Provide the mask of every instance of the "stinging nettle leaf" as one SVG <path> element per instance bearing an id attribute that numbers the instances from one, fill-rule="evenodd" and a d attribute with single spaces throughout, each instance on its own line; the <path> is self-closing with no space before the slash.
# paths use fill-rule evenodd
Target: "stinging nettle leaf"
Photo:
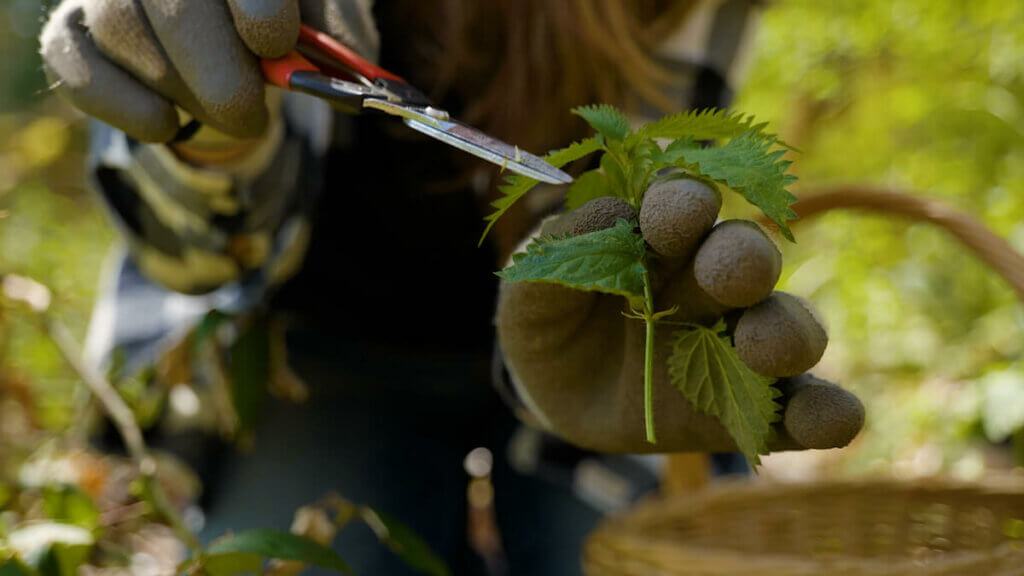
<path id="1" fill-rule="evenodd" d="M 478 246 L 482 245 L 487 235 L 496 222 L 503 216 L 512 205 L 539 183 L 537 180 L 520 175 L 514 175 L 507 178 L 505 184 L 499 187 L 502 196 L 490 204 L 496 210 L 485 218 L 487 225 L 478 242 Z M 596 138 L 587 138 L 562 149 L 550 152 L 543 159 L 553 166 L 559 168 L 569 163 L 584 157 L 602 148 Z"/>
<path id="2" fill-rule="evenodd" d="M 778 139 L 776 135 L 765 131 L 767 123 L 753 124 L 754 116 L 745 116 L 741 113 L 712 108 L 677 113 L 647 124 L 639 129 L 639 134 L 650 138 L 706 140 L 714 140 L 738 137 L 746 133 L 752 133 L 762 138 L 772 140 L 784 147 L 792 149 L 789 145 Z"/>
<path id="3" fill-rule="evenodd" d="M 628 118 L 615 107 L 605 104 L 578 107 L 573 109 L 572 113 L 583 118 L 595 131 L 606 139 L 620 141 L 630 134 L 631 128 Z"/>
<path id="4" fill-rule="evenodd" d="M 604 153 L 600 160 L 600 167 L 605 177 L 609 183 L 612 194 L 629 201 L 625 175 L 619 163 L 611 153 Z"/>
<path id="5" fill-rule="evenodd" d="M 615 195 L 606 177 L 598 171 L 588 171 L 578 177 L 570 187 L 566 196 L 566 206 L 570 211 L 580 207 L 590 201 L 598 198 Z"/>
<path id="6" fill-rule="evenodd" d="M 797 215 L 790 207 L 797 199 L 786 188 L 798 179 L 786 172 L 791 162 L 781 159 L 784 150 L 771 150 L 773 140 L 763 138 L 752 131 L 732 139 L 723 146 L 706 148 L 681 144 L 676 148 L 667 147 L 665 153 L 672 149 L 672 154 L 678 156 L 677 164 L 727 186 L 742 195 L 749 202 L 759 208 L 780 227 L 780 232 L 791 241 L 795 240 L 786 222 L 796 219 Z"/>
<path id="7" fill-rule="evenodd" d="M 775 380 L 757 374 L 744 364 L 727 338 L 719 334 L 726 329 L 724 321 L 710 329 L 698 326 L 676 331 L 672 354 L 668 361 L 671 382 L 695 408 L 717 418 L 724 426 L 753 467 L 760 464 L 759 454 L 768 454 L 767 441 L 771 433 L 771 423 L 779 419 L 778 411 L 782 408 L 774 401 L 781 393 L 771 385 Z"/>
<path id="8" fill-rule="evenodd" d="M 513 265 L 497 274 L 508 282 L 546 282 L 559 284 L 576 289 L 621 295 L 636 303 L 642 302 L 644 292 L 643 283 L 645 244 L 640 234 L 634 231 L 636 224 L 619 219 L 614 227 L 578 236 L 565 238 L 540 238 L 530 243 L 525 252 L 513 255 Z"/>

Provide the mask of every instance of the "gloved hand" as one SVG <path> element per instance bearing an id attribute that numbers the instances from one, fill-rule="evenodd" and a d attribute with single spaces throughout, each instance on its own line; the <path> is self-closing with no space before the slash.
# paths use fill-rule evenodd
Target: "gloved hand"
<path id="1" fill-rule="evenodd" d="M 301 21 L 328 33 L 370 59 L 375 59 L 379 39 L 369 11 L 373 0 L 64 0 L 50 17 L 40 37 L 45 72 L 54 88 L 80 110 L 120 129 L 141 142 L 167 142 L 174 137 L 180 124 L 174 105 L 179 106 L 200 121 L 236 138 L 254 138 L 264 133 L 268 120 L 263 80 L 257 57 L 281 57 L 295 47 Z"/>
<path id="2" fill-rule="evenodd" d="M 734 219 L 714 225 L 722 203 L 720 193 L 701 181 L 675 176 L 657 182 L 647 191 L 639 216 L 642 235 L 658 257 L 650 260 L 657 311 L 680 307 L 670 320 L 711 325 L 726 314 L 735 319 L 734 342 L 741 359 L 758 374 L 778 378 L 784 417 L 776 426 L 770 450 L 843 447 L 862 429 L 865 409 L 855 396 L 835 385 L 803 373 L 817 363 L 825 349 L 828 335 L 805 300 L 773 290 L 780 274 L 781 256 L 773 242 L 755 224 Z M 506 366 L 528 409 L 548 430 L 581 447 L 608 452 L 732 451 L 736 446 L 719 421 L 695 410 L 670 382 L 667 366 L 676 326 L 658 326 L 655 340 L 654 405 L 657 445 L 645 441 L 643 397 L 644 323 L 622 316 L 630 310 L 622 297 L 574 290 L 548 283 L 502 283 L 496 321 Z M 625 201 L 603 197 L 542 225 L 541 234 L 578 235 L 612 226 L 618 217 L 633 221 L 638 216 Z"/>

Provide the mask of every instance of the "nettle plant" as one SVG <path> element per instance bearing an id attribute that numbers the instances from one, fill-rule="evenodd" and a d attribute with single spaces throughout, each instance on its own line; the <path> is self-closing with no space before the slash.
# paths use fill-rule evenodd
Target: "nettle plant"
<path id="1" fill-rule="evenodd" d="M 740 359 L 721 321 L 711 327 L 668 320 L 677 309 L 658 310 L 651 286 L 650 265 L 656 254 L 646 245 L 637 221 L 618 220 L 614 227 L 576 236 L 535 238 L 499 276 L 509 282 L 550 282 L 581 290 L 620 295 L 628 300 L 631 310 L 626 316 L 645 323 L 644 403 L 646 439 L 656 443 L 652 392 L 655 328 L 659 323 L 675 325 L 673 352 L 667 360 L 672 383 L 696 409 L 718 418 L 753 466 L 760 463 L 758 454 L 766 454 L 771 424 L 779 419 L 778 391 L 773 386 L 774 380 L 754 373 Z M 633 130 L 626 116 L 613 106 L 597 105 L 573 109 L 597 132 L 592 136 L 546 155 L 544 159 L 558 168 L 590 155 L 600 153 L 599 167 L 582 173 L 568 189 L 565 208 L 573 210 L 596 198 L 613 197 L 627 201 L 638 215 L 646 191 L 658 176 L 670 170 L 725 187 L 739 194 L 773 220 L 787 240 L 794 241 L 787 222 L 797 217 L 790 206 L 796 199 L 787 189 L 797 178 L 787 173 L 790 163 L 782 158 L 788 146 L 750 117 L 713 109 L 671 115 Z M 539 183 L 535 179 L 513 174 L 500 189 L 503 196 L 491 204 L 496 210 L 486 218 L 488 223 L 484 236 L 511 206 Z"/>

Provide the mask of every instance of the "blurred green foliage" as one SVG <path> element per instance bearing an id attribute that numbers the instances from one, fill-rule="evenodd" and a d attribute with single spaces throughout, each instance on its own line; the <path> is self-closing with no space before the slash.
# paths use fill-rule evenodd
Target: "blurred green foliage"
<path id="1" fill-rule="evenodd" d="M 801 179 L 798 193 L 845 183 L 867 184 L 936 197 L 976 217 L 1024 252 L 1024 4 L 1018 2 L 939 0 L 789 0 L 778 2 L 764 16 L 751 71 L 736 107 L 775 124 L 786 139 L 802 150 L 793 169 Z M 980 473 L 982 463 L 999 464 L 1004 455 L 987 447 L 984 438 L 1000 443 L 1024 424 L 1024 309 L 1006 284 L 944 232 L 929 225 L 849 212 L 833 212 L 796 228 L 798 244 L 784 247 L 787 266 L 781 288 L 812 298 L 830 326 L 831 345 L 820 371 L 857 391 L 868 407 L 868 430 L 845 456 L 847 473 L 894 471 L 911 474 L 951 471 L 968 477 Z M 1000 394 L 1000 402 L 989 401 L 990 394 Z"/>
<path id="2" fill-rule="evenodd" d="M 87 192 L 84 168 L 87 134 L 81 118 L 49 95 L 37 53 L 36 37 L 50 3 L 37 0 L 0 0 L 0 89 L 0 273 L 15 273 L 34 278 L 53 290 L 53 309 L 81 340 L 84 336 L 103 261 L 114 234 L 94 200 Z M 75 377 L 62 360 L 54 347 L 23 319 L 11 314 L 0 326 L 0 381 L 27 378 L 40 393 L 34 396 L 33 411 L 38 424 L 50 428 L 62 427 L 67 423 Z"/>

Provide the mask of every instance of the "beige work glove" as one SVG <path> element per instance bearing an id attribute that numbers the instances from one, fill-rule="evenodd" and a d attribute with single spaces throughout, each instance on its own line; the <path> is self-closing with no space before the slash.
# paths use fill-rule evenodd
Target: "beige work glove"
<path id="1" fill-rule="evenodd" d="M 64 0 L 52 13 L 40 36 L 44 69 L 55 90 L 82 111 L 144 142 L 167 142 L 175 136 L 180 126 L 175 104 L 205 124 L 236 138 L 253 138 L 264 134 L 268 121 L 263 78 L 258 59 L 281 57 L 295 47 L 301 21 L 328 33 L 369 58 L 375 59 L 379 41 L 371 15 L 372 0 Z"/>
<path id="2" fill-rule="evenodd" d="M 856 436 L 864 422 L 864 408 L 857 398 L 846 390 L 804 373 L 819 361 L 827 344 L 827 334 L 807 301 L 773 289 L 780 275 L 781 256 L 776 246 L 756 224 L 736 219 L 715 224 L 721 205 L 720 193 L 701 181 L 675 176 L 657 181 L 647 192 L 638 218 L 643 237 L 658 257 L 651 262 L 656 308 L 662 311 L 678 305 L 678 313 L 667 319 L 711 326 L 726 314 L 740 358 L 758 374 L 779 378 L 783 415 L 768 446 L 772 450 L 844 447 Z M 657 327 L 653 397 L 657 444 L 645 441 L 643 389 L 644 323 L 622 316 L 630 308 L 623 297 L 574 290 L 553 284 L 502 282 L 496 321 L 500 343 L 512 381 L 531 414 L 551 432 L 580 447 L 609 452 L 735 451 L 735 444 L 718 420 L 696 411 L 670 382 L 666 360 L 671 354 L 673 326 Z M 578 235 L 613 226 L 617 218 L 638 219 L 633 209 L 620 199 L 601 198 L 543 224 L 541 234 Z"/>

